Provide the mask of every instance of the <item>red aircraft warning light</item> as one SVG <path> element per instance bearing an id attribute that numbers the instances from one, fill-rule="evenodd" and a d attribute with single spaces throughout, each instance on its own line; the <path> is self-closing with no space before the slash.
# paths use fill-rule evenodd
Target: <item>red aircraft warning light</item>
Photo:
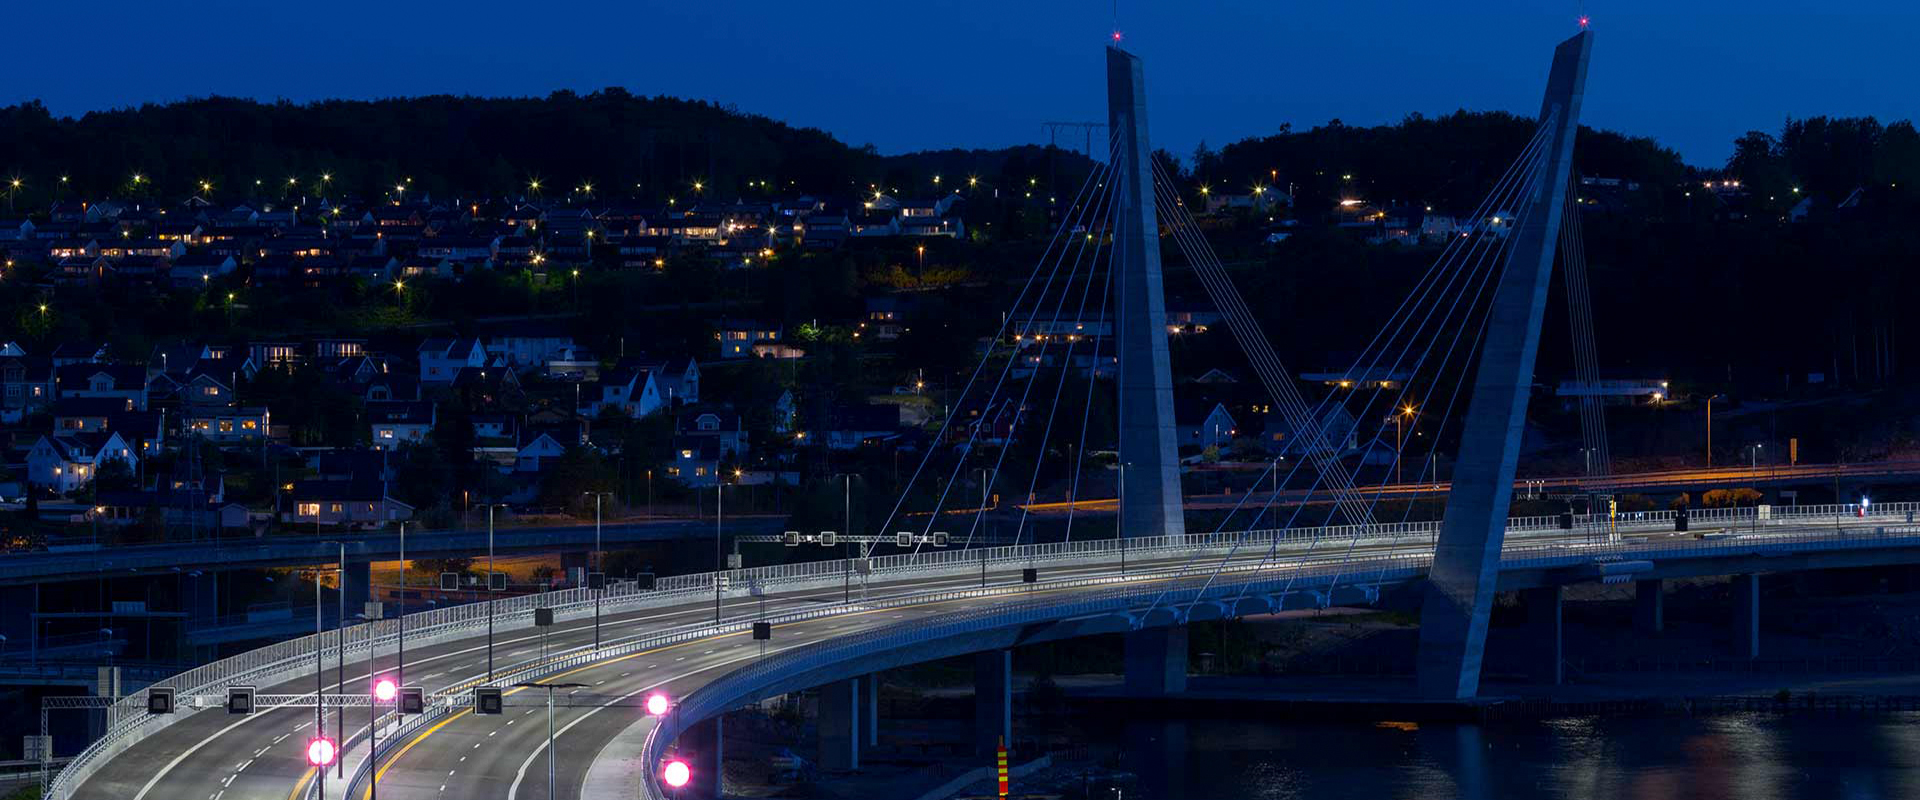
<path id="1" fill-rule="evenodd" d="M 309 741 L 306 750 L 307 757 L 310 765 L 318 767 L 330 766 L 335 760 L 337 753 L 337 749 L 333 741 L 325 737 L 317 737 Z"/>
<path id="2" fill-rule="evenodd" d="M 664 716 L 670 709 L 670 701 L 664 694 L 656 693 L 649 696 L 645 702 L 645 711 L 652 716 Z"/>
<path id="3" fill-rule="evenodd" d="M 690 766 L 685 762 L 680 760 L 668 761 L 663 770 L 663 779 L 669 786 L 677 789 L 683 787 L 689 783 L 691 776 Z"/>
<path id="4" fill-rule="evenodd" d="M 373 695 L 376 700 L 383 703 L 390 703 L 397 697 L 398 687 L 394 680 L 383 676 L 375 682 L 373 688 Z"/>

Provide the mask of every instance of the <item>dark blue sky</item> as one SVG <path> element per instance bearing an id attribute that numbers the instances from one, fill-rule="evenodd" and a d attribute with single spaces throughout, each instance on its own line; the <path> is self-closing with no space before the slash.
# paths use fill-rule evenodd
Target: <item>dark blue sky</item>
<path id="1" fill-rule="evenodd" d="M 1109 0 L 929 0 L 887 3 L 716 0 L 529 3 L 334 0 L 322 3 L 20 0 L 8 13 L 0 104 L 40 97 L 58 115 L 210 93 L 301 100 L 439 93 L 530 95 L 622 85 L 635 92 L 713 99 L 798 124 L 820 127 L 855 145 L 871 142 L 885 152 L 1040 141 L 1043 120 L 1104 120 L 1101 49 L 1113 23 Z M 1391 1 L 1381 0 L 1120 0 L 1125 45 L 1146 57 L 1154 141 L 1185 157 L 1201 139 L 1217 146 L 1289 122 L 1304 128 L 1337 117 L 1351 124 L 1388 123 L 1409 112 L 1442 113 L 1458 108 L 1535 111 L 1552 44 L 1573 32 L 1578 0 Z M 1920 36 L 1920 5 L 1908 0 L 1618 0 L 1587 0 L 1598 39 L 1585 114 L 1586 123 L 1655 137 L 1698 165 L 1721 164 L 1734 137 L 1749 129 L 1776 131 L 1787 116 L 1874 114 L 1884 121 L 1920 116 L 1911 48 Z"/>

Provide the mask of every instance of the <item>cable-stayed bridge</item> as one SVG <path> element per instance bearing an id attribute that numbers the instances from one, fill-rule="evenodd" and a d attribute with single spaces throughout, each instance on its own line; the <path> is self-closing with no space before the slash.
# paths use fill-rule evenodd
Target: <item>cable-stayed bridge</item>
<path id="1" fill-rule="evenodd" d="M 1663 579 L 1704 575 L 1735 575 L 1735 646 L 1757 653 L 1760 573 L 1920 561 L 1919 509 L 1900 504 L 1509 518 L 1529 388 L 1554 264 L 1564 271 L 1580 380 L 1597 380 L 1598 356 L 1570 180 L 1593 34 L 1584 30 L 1556 48 L 1535 130 L 1474 213 L 1363 349 L 1348 374 L 1407 374 L 1394 391 L 1304 398 L 1151 151 L 1142 61 L 1118 47 L 1108 49 L 1109 141 L 942 425 L 943 446 L 927 448 L 874 540 L 906 529 L 916 543 L 946 531 L 956 546 L 836 560 L 669 577 L 648 588 L 585 589 L 428 611 L 280 643 L 163 680 L 177 707 L 154 714 L 152 689 L 115 703 L 105 735 L 50 781 L 52 798 L 367 798 L 718 797 L 727 712 L 762 698 L 818 686 L 821 764 L 851 770 L 879 734 L 874 673 L 934 659 L 971 654 L 975 663 L 977 747 L 1013 740 L 1010 651 L 1025 644 L 1096 634 L 1124 635 L 1128 690 L 1161 695 L 1184 690 L 1187 622 L 1372 601 L 1402 586 L 1423 593 L 1417 693 L 1448 702 L 1477 696 L 1490 607 L 1496 592 L 1520 590 L 1540 614 L 1541 679 L 1558 680 L 1560 589 L 1580 581 L 1635 582 L 1645 624 L 1660 625 Z M 1299 459 L 1276 459 L 1212 530 L 1189 529 L 1181 498 L 1162 279 L 1162 254 L 1176 254 L 1193 269 L 1295 437 Z M 1393 469 L 1375 481 L 1338 455 L 1319 420 L 1336 407 L 1360 420 L 1416 412 L 1459 434 L 1457 454 L 1391 452 Z M 954 495 L 961 476 L 977 471 L 987 488 L 1031 496 L 1043 463 L 1063 452 L 1069 490 L 1063 535 L 1041 542 L 1023 508 L 1010 545 L 978 546 L 986 506 Z M 1117 515 L 1076 520 L 1089 442 L 1109 435 L 1116 446 Z M 1387 476 L 1449 485 L 1440 522 L 1395 518 Z M 1115 431 L 1092 430 L 1097 380 L 1074 381 L 1074 360 L 1114 365 Z M 1582 480 L 1608 481 L 1603 415 L 1582 401 L 1582 440 L 1601 454 Z M 375 678 L 423 690 L 419 714 L 370 700 Z M 231 688 L 255 687 L 253 714 L 227 714 Z M 1326 525 L 1295 524 L 1311 497 L 1333 507 Z M 316 739 L 338 745 L 343 756 L 327 767 L 307 763 Z M 1083 336 L 1074 324 L 1112 315 L 1113 336 Z M 669 711 L 650 717 L 643 701 L 657 691 L 676 699 Z"/>

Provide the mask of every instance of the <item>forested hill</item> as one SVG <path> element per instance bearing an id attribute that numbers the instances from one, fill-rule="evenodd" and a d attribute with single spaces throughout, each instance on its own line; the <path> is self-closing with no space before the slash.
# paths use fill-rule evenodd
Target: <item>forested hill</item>
<path id="1" fill-rule="evenodd" d="M 125 193 L 130 174 L 138 170 L 162 193 L 208 180 L 224 191 L 245 190 L 245 184 L 331 174 L 333 189 L 375 195 L 401 177 L 412 177 L 421 190 L 518 194 L 533 177 L 560 191 L 594 180 L 600 192 L 685 191 L 695 180 L 717 187 L 776 178 L 819 191 L 865 176 L 879 177 L 877 155 L 844 144 L 821 130 L 797 127 L 709 102 L 635 95 L 612 88 L 584 95 L 563 91 L 541 98 L 422 97 L 365 101 L 336 100 L 302 104 L 213 97 L 56 119 L 38 102 L 0 109 L 0 156 L 13 170 L 41 172 L 56 168 L 71 176 L 71 191 L 94 196 Z"/>

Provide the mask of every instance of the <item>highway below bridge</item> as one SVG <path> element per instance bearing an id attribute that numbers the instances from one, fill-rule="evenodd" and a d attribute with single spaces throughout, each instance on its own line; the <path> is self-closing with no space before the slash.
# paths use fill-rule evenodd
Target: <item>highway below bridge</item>
<path id="1" fill-rule="evenodd" d="M 321 781 L 302 755 L 314 732 L 315 644 L 311 637 L 283 642 L 161 681 L 182 693 L 179 713 L 149 716 L 143 691 L 117 705 L 107 733 L 52 782 L 50 797 L 124 800 L 334 798 L 367 798 L 368 675 L 395 676 L 429 691 L 426 715 L 378 715 L 380 797 L 546 799 L 546 694 L 512 684 L 535 681 L 578 684 L 556 691 L 556 798 L 666 797 L 655 770 L 669 754 L 693 764 L 696 786 L 682 797 L 709 797 L 720 726 L 709 721 L 757 699 L 817 686 L 841 708 L 823 744 L 823 764 L 858 758 L 860 710 L 860 679 L 881 669 L 975 653 L 986 737 L 1011 733 L 1005 654 L 1021 644 L 1106 633 L 1129 635 L 1129 684 L 1134 683 L 1133 639 L 1197 620 L 1374 601 L 1382 589 L 1424 579 L 1437 525 L 1406 523 L 1368 528 L 1302 529 L 937 551 L 856 561 L 825 561 L 664 578 L 652 592 L 621 586 L 601 597 L 600 644 L 595 647 L 594 597 L 585 589 L 499 601 L 493 609 L 493 671 L 489 678 L 483 603 L 408 615 L 405 674 L 399 672 L 395 619 L 347 629 L 343 695 L 334 659 L 337 631 L 321 636 L 327 736 L 343 729 L 348 747 L 338 774 Z M 1525 590 L 1598 580 L 1614 582 L 1920 562 L 1920 526 L 1909 524 L 1916 507 L 1890 503 L 1863 517 L 1855 507 L 1694 512 L 1691 532 L 1679 535 L 1664 511 L 1624 523 L 1581 517 L 1569 531 L 1551 517 L 1512 519 L 1501 564 L 1500 589 Z M 228 685 L 259 686 L 261 711 L 232 717 L 220 709 Z M 472 714 L 471 689 L 479 684 L 509 687 L 505 714 Z M 637 706 L 654 690 L 680 700 L 659 726 Z M 538 603 L 554 608 L 557 622 L 543 637 L 533 624 Z M 750 629 L 757 620 L 773 623 L 770 641 L 755 642 Z"/>
<path id="2" fill-rule="evenodd" d="M 1739 487 L 1778 488 L 1797 486 L 1832 486 L 1838 480 L 1847 490 L 1864 485 L 1920 480 L 1920 461 L 1886 461 L 1843 464 L 1808 464 L 1748 467 L 1731 466 L 1589 476 L 1534 476 L 1514 480 L 1515 496 L 1614 495 L 1632 493 L 1654 493 Z M 1114 498 L 1090 498 L 1073 502 L 1051 501 L 1012 505 L 1012 511 L 1026 510 L 1037 516 L 1056 516 L 1068 513 L 1111 516 L 1117 507 Z M 1446 497 L 1452 488 L 1448 481 L 1390 483 L 1357 489 L 1361 496 L 1397 500 Z M 1243 504 L 1243 491 L 1185 495 L 1182 506 L 1189 510 L 1230 510 Z M 1310 504 L 1324 505 L 1335 502 L 1326 491 L 1288 488 L 1275 492 L 1255 492 L 1255 497 L 1273 497 L 1275 505 Z M 1243 470 L 1220 467 L 1199 470 L 1193 475 L 1215 471 L 1231 474 L 1257 473 L 1265 467 L 1264 463 Z"/>
<path id="3" fill-rule="evenodd" d="M 119 576 L 170 573 L 181 570 L 226 570 L 336 563 L 341 556 L 340 545 L 344 542 L 347 561 L 360 564 L 398 559 L 402 540 L 395 531 L 382 530 L 311 535 L 213 539 L 191 542 L 14 553 L 0 556 L 0 586 L 16 586 L 49 581 L 90 579 L 109 572 Z M 498 555 L 591 551 L 597 538 L 594 524 L 498 528 L 492 536 Z M 598 534 L 605 550 L 646 543 L 687 539 L 711 539 L 715 532 L 715 521 L 678 519 L 604 524 Z M 405 548 L 408 558 L 470 557 L 488 552 L 487 530 L 417 530 L 405 534 Z M 785 517 L 744 515 L 725 519 L 727 533 L 757 536 L 781 531 Z"/>

